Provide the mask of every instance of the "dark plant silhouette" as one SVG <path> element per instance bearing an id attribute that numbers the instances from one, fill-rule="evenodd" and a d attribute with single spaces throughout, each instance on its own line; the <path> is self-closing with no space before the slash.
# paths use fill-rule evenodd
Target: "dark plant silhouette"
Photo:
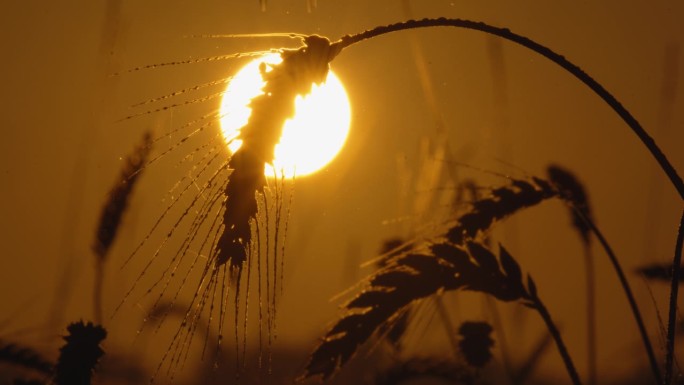
<path id="1" fill-rule="evenodd" d="M 44 376 L 46 380 L 16 378 L 13 384 L 20 385 L 43 385 L 47 384 L 64 385 L 90 385 L 92 375 L 99 360 L 104 353 L 99 344 L 106 338 L 106 330 L 100 326 L 80 321 L 67 326 L 68 335 L 64 336 L 65 345 L 61 347 L 59 357 L 56 364 L 52 364 L 38 353 L 32 349 L 11 344 L 0 344 L 0 361 L 11 365 L 23 367 L 37 372 Z"/>
<path id="2" fill-rule="evenodd" d="M 627 109 L 609 92 L 600 84 L 580 68 L 559 54 L 537 42 L 513 32 L 506 28 L 496 27 L 485 23 L 462 19 L 454 19 L 442 18 L 411 20 L 374 28 L 358 34 L 344 36 L 338 41 L 333 44 L 339 51 L 361 41 L 389 33 L 410 29 L 434 27 L 451 27 L 462 28 L 480 31 L 489 34 L 514 42 L 531 50 L 545 57 L 560 66 L 586 85 L 599 96 L 619 115 L 638 137 L 651 153 L 670 180 L 682 199 L 684 199 L 684 183 L 673 166 L 654 141 Z"/>
<path id="3" fill-rule="evenodd" d="M 107 255 L 117 235 L 123 216 L 127 209 L 134 186 L 142 174 L 143 167 L 147 163 L 152 147 L 152 137 L 151 132 L 146 132 L 139 146 L 128 156 L 116 182 L 109 192 L 107 200 L 102 209 L 92 248 L 96 256 L 96 274 L 93 293 L 93 303 L 94 319 L 98 322 L 102 322 L 102 289 L 104 277 L 104 266 Z"/>
<path id="4" fill-rule="evenodd" d="M 535 177 L 532 181 L 512 180 L 512 185 L 498 188 L 491 191 L 490 196 L 474 201 L 469 210 L 458 218 L 458 223 L 449 229 L 445 237 L 453 244 L 462 244 L 465 240 L 474 239 L 480 236 L 498 221 L 502 220 L 522 209 L 536 205 L 543 201 L 558 196 L 558 191 L 552 188 L 548 182 Z"/>
<path id="5" fill-rule="evenodd" d="M 562 199 L 572 203 L 572 210 L 570 211 L 573 227 L 577 230 L 581 237 L 584 244 L 588 246 L 591 240 L 591 229 L 587 224 L 584 218 L 594 221 L 587 193 L 585 188 L 575 175 L 568 170 L 558 165 L 550 165 L 547 169 L 547 173 L 549 180 L 556 188 L 560 193 Z"/>
<path id="6" fill-rule="evenodd" d="M 645 279 L 660 282 L 672 282 L 673 273 L 671 264 L 663 264 L 653 263 L 636 268 L 635 271 L 638 274 L 644 277 Z M 680 283 L 684 281 L 681 275 L 678 280 Z M 682 268 L 680 266 L 680 271 Z"/>
<path id="7" fill-rule="evenodd" d="M 274 149 L 280 138 L 285 120 L 293 116 L 295 109 L 294 103 L 296 96 L 309 93 L 313 84 L 319 84 L 325 80 L 329 69 L 328 63 L 340 52 L 332 49 L 328 39 L 313 35 L 303 39 L 304 47 L 297 50 L 282 50 L 281 55 L 283 60 L 280 64 L 272 65 L 269 72 L 264 65 L 261 69 L 261 75 L 265 82 L 262 94 L 252 99 L 249 106 L 252 110 L 248 123 L 240 129 L 239 139 L 243 142 L 240 148 L 231 156 L 228 166 L 232 171 L 225 192 L 225 205 L 222 231 L 216 246 L 216 263 L 218 267 L 230 260 L 232 269 L 241 270 L 247 257 L 246 248 L 250 245 L 251 235 L 250 221 L 256 220 L 257 210 L 257 202 L 255 194 L 262 193 L 266 183 L 263 170 L 265 164 L 272 164 L 274 159 Z"/>
<path id="8" fill-rule="evenodd" d="M 0 362 L 23 367 L 33 370 L 44 375 L 51 375 L 53 368 L 53 364 L 46 359 L 38 352 L 31 348 L 18 345 L 14 343 L 6 343 L 0 340 Z"/>
<path id="9" fill-rule="evenodd" d="M 467 290 L 485 293 L 503 301 L 518 301 L 538 311 L 554 335 L 573 382 L 579 384 L 579 377 L 547 310 L 537 295 L 536 287 L 531 278 L 527 277 L 527 288 L 523 283 L 523 275 L 517 263 L 504 248 L 500 248 L 499 258 L 482 245 L 468 240 L 463 247 L 444 242 L 426 245 L 424 250 L 414 250 L 396 257 L 388 266 L 369 278 L 367 288 L 345 305 L 347 312 L 327 333 L 322 342 L 312 354 L 303 374 L 303 378 L 320 376 L 325 379 L 332 375 L 351 358 L 361 344 L 365 342 L 385 323 L 391 323 L 399 312 L 410 303 L 427 297 L 443 290 Z"/>
<path id="10" fill-rule="evenodd" d="M 118 178 L 108 194 L 107 201 L 103 206 L 100 218 L 92 248 L 96 255 L 101 259 L 105 258 L 117 235 L 123 215 L 127 208 L 133 188 L 141 175 L 142 168 L 147 162 L 152 146 L 152 135 L 148 131 L 143 137 L 142 141 L 138 147 L 126 158 L 125 162 Z"/>
<path id="11" fill-rule="evenodd" d="M 491 190 L 491 195 L 473 202 L 469 210 L 459 216 L 454 224 L 445 232 L 444 239 L 437 238 L 423 245 L 394 254 L 380 271 L 368 279 L 368 287 L 345 306 L 348 312 L 327 334 L 323 342 L 313 353 L 305 371 L 304 377 L 319 376 L 327 378 L 351 357 L 359 345 L 369 339 L 383 325 L 390 325 L 409 303 L 446 290 L 470 290 L 482 292 L 503 301 L 519 301 L 538 311 L 546 323 L 559 348 L 574 383 L 579 383 L 579 378 L 548 312 L 537 296 L 533 282 L 529 279 L 527 289 L 523 285 L 520 269 L 514 259 L 502 247 L 500 254 L 501 271 L 496 258 L 488 249 L 474 240 L 483 239 L 485 234 L 496 221 L 507 217 L 524 208 L 531 207 L 549 198 L 560 198 L 569 202 L 576 216 L 575 221 L 584 223 L 582 230 L 584 234 L 590 231 L 595 234 L 608 254 L 617 272 L 629 301 L 647 351 L 655 377 L 659 379 L 659 372 L 651 345 L 633 296 L 616 257 L 606 240 L 590 219 L 586 198 L 579 203 L 580 209 L 574 207 L 574 203 L 581 195 L 576 184 L 571 183 L 567 173 L 557 167 L 552 169 L 554 184 L 535 177 L 530 181 L 512 180 L 512 184 Z M 590 239 L 587 234 L 582 239 Z"/>
<path id="12" fill-rule="evenodd" d="M 81 322 L 71 324 L 67 327 L 68 335 L 64 337 L 66 343 L 60 350 L 60 356 L 55 367 L 55 372 L 54 381 L 56 385 L 90 385 L 93 372 L 104 352 L 100 347 L 100 343 L 105 339 L 107 334 L 104 328 L 89 322 L 87 323 Z"/>
<path id="13" fill-rule="evenodd" d="M 411 315 L 410 309 L 407 309 L 397 316 L 397 318 L 391 325 L 389 324 L 383 327 L 378 334 L 386 336 L 387 340 L 395 349 L 399 350 L 401 347 L 401 337 L 405 334 L 409 321 L 410 313 Z M 382 246 L 379 254 L 383 256 L 382 258 L 378 259 L 378 267 L 383 269 L 391 258 L 409 250 L 409 246 L 404 243 L 400 238 L 393 238 L 385 241 Z"/>
<path id="14" fill-rule="evenodd" d="M 461 338 L 459 344 L 460 350 L 467 363 L 472 366 L 480 368 L 487 364 L 491 360 L 492 356 L 491 349 L 494 345 L 494 340 L 490 337 L 493 330 L 492 326 L 485 322 L 474 322 L 470 321 L 462 323 L 458 333 Z"/>
<path id="15" fill-rule="evenodd" d="M 585 277 L 586 287 L 586 313 L 587 335 L 587 352 L 588 384 L 595 384 L 597 379 L 596 358 L 597 353 L 596 332 L 596 307 L 595 270 L 591 246 L 591 227 L 586 223 L 589 221 L 594 222 L 587 192 L 576 176 L 569 171 L 557 165 L 551 165 L 546 168 L 549 180 L 560 193 L 560 198 L 570 203 L 569 210 L 572 220 L 572 224 L 580 236 L 584 250 Z"/>
<path id="16" fill-rule="evenodd" d="M 614 253 L 595 225 L 585 191 L 573 175 L 560 167 L 552 166 L 549 170 L 549 182 L 536 177 L 526 181 L 512 179 L 511 185 L 493 189 L 488 196 L 474 200 L 469 210 L 457 218 L 442 235 L 420 244 L 413 243 L 387 252 L 380 262 L 380 269 L 366 281 L 367 285 L 358 296 L 345 305 L 347 312 L 331 329 L 311 357 L 303 377 L 330 377 L 351 358 L 358 348 L 375 334 L 389 334 L 395 342 L 401 334 L 409 306 L 415 302 L 445 290 L 467 290 L 480 292 L 502 301 L 516 301 L 537 311 L 543 319 L 557 345 L 573 383 L 579 384 L 580 380 L 560 336 L 529 275 L 525 280 L 517 261 L 501 246 L 498 256 L 484 242 L 491 227 L 497 222 L 551 198 L 562 198 L 570 207 L 574 225 L 582 238 L 587 257 L 587 282 L 592 302 L 594 281 L 589 254 L 592 233 L 596 237 L 609 255 L 629 300 L 657 382 L 661 383 L 660 371 L 630 288 Z M 281 134 L 283 121 L 293 115 L 294 99 L 325 79 L 329 63 L 343 50 L 366 39 L 401 30 L 428 27 L 455 27 L 477 30 L 512 41 L 536 52 L 557 64 L 588 86 L 618 113 L 654 156 L 680 195 L 684 198 L 684 184 L 674 168 L 639 123 L 609 92 L 577 66 L 546 47 L 506 29 L 468 20 L 439 18 L 408 21 L 380 27 L 354 35 L 348 35 L 334 42 L 319 36 L 291 35 L 302 40 L 303 46 L 294 50 L 280 49 L 283 62 L 270 68 L 262 67 L 261 74 L 266 83 L 263 94 L 251 100 L 252 115 L 237 137 L 244 143 L 209 179 L 199 193 L 209 192 L 209 197 L 197 211 L 195 199 L 175 225 L 174 230 L 192 209 L 199 213 L 181 247 L 155 286 L 164 281 L 164 292 L 175 270 L 197 236 L 198 230 L 218 206 L 220 213 L 209 227 L 209 235 L 201 241 L 198 256 L 206 245 L 210 250 L 197 290 L 169 349 L 162 360 L 171 355 L 170 365 L 177 365 L 195 332 L 204 308 L 209 306 L 209 321 L 214 311 L 214 298 L 218 293 L 225 298 L 229 289 L 234 290 L 235 310 L 236 354 L 239 361 L 238 325 L 242 270 L 247 270 L 247 294 L 249 290 L 250 255 L 260 253 L 258 216 L 266 185 L 262 167 L 273 162 L 273 149 Z M 461 343 L 487 350 L 471 350 L 470 361 L 477 366 L 486 363 L 491 342 L 480 333 L 479 343 L 470 344 L 472 333 L 464 333 Z M 98 230 L 97 254 L 103 257 L 114 238 L 122 210 L 107 221 L 103 237 Z M 595 381 L 595 349 L 593 304 L 588 300 L 589 349 L 590 383 Z M 674 331 L 668 341 L 665 384 L 671 379 Z M 671 318 L 676 308 L 679 269 L 672 273 Z M 218 305 L 219 342 L 222 337 L 225 301 L 221 299 Z M 680 265 L 681 231 L 675 253 L 675 267 Z M 132 70 L 201 61 L 193 60 L 140 67 Z M 275 293 L 266 305 L 275 319 Z M 253 55 L 248 53 L 208 58 L 205 61 Z M 272 285 L 276 287 L 277 263 L 274 255 Z M 218 176 L 226 170 L 231 173 L 223 181 Z M 261 280 L 261 259 L 257 258 L 257 269 Z M 230 284 L 226 285 L 226 274 L 230 275 Z M 155 312 L 161 294 L 151 311 Z M 261 281 L 258 295 L 261 302 Z M 269 329 L 273 320 L 268 316 Z M 245 309 L 244 330 L 247 322 Z M 268 260 L 266 256 L 268 286 Z"/>

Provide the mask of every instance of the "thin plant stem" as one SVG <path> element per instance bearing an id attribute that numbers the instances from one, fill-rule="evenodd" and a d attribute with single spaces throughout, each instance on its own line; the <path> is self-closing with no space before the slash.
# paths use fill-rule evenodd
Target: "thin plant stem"
<path id="1" fill-rule="evenodd" d="M 102 292 L 104 276 L 104 262 L 103 258 L 97 257 L 95 264 L 95 278 L 93 292 L 93 313 L 95 324 L 102 325 Z"/>
<path id="2" fill-rule="evenodd" d="M 592 385 L 596 384 L 597 372 L 597 362 L 596 357 L 597 353 L 596 334 L 596 312 L 595 297 L 596 293 L 595 286 L 595 270 L 591 246 L 590 242 L 584 242 L 586 291 L 586 323 L 587 331 L 587 359 L 588 377 L 587 381 L 588 385 Z"/>
<path id="3" fill-rule="evenodd" d="M 600 97 L 619 115 L 638 137 L 651 153 L 670 180 L 682 199 L 684 199 L 684 183 L 672 165 L 653 139 L 621 103 L 608 91 L 580 68 L 552 50 L 528 38 L 512 32 L 508 29 L 492 26 L 482 22 L 460 19 L 437 18 L 433 19 L 412 20 L 379 27 L 354 35 L 346 35 L 333 44 L 338 52 L 349 46 L 364 40 L 389 33 L 404 30 L 429 27 L 456 27 L 480 31 L 500 37 L 523 46 L 545 57 L 563 68 L 585 84 Z"/>
<path id="4" fill-rule="evenodd" d="M 569 375 L 574 385 L 582 385 L 581 381 L 572 360 L 562 339 L 561 335 L 553 321 L 547 309 L 536 294 L 531 297 L 533 309 L 536 309 L 544 321 L 549 331 L 555 342 L 560 353 Z"/>
<path id="5" fill-rule="evenodd" d="M 666 351 L 665 374 L 665 385 L 669 385 L 671 381 L 675 346 L 674 345 L 676 327 L 677 305 L 678 290 L 681 271 L 682 248 L 684 241 L 684 211 L 680 222 L 673 260 L 670 299 L 669 307 L 668 328 Z"/>
<path id="6" fill-rule="evenodd" d="M 655 379 L 658 384 L 662 384 L 662 376 L 656 359 L 655 354 L 643 321 L 642 317 L 628 281 L 617 258 L 610 245 L 601 232 L 593 222 L 577 208 L 573 207 L 574 212 L 588 225 L 603 247 L 611 262 L 618 277 L 629 303 L 643 342 L 652 370 Z"/>

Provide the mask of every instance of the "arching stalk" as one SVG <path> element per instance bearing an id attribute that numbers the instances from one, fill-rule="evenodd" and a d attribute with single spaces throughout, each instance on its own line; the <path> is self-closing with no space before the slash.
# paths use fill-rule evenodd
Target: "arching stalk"
<path id="1" fill-rule="evenodd" d="M 581 210 L 575 209 L 575 213 L 585 222 L 597 238 L 608 256 L 612 264 L 628 300 L 642 339 L 644 346 L 646 350 L 654 377 L 657 383 L 661 384 L 663 380 L 653 348 L 647 333 L 645 325 L 630 286 L 618 260 L 610 245 L 601 232 L 593 222 Z"/>
<path id="2" fill-rule="evenodd" d="M 576 369 L 559 331 L 552 319 L 546 307 L 536 294 L 535 292 L 531 299 L 533 308 L 539 313 L 548 329 L 556 344 L 559 352 L 568 372 L 569 375 L 574 385 L 580 385 L 582 384 Z"/>
<path id="3" fill-rule="evenodd" d="M 341 50 L 361 41 L 392 32 L 418 28 L 433 27 L 455 27 L 475 30 L 494 35 L 519 44 L 545 57 L 563 68 L 585 84 L 600 97 L 619 115 L 638 137 L 651 153 L 670 180 L 682 199 L 684 200 L 684 183 L 672 165 L 651 137 L 628 111 L 613 95 L 576 65 L 572 63 L 562 56 L 548 48 L 530 39 L 512 32 L 508 29 L 492 26 L 482 22 L 460 19 L 437 18 L 433 19 L 412 20 L 379 27 L 354 35 L 346 35 L 332 45 L 338 46 L 337 50 Z"/>

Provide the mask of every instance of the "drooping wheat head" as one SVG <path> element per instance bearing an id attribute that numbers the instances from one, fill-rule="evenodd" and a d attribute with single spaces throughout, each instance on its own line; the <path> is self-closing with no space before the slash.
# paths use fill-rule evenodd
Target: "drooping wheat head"
<path id="1" fill-rule="evenodd" d="M 366 341 L 385 324 L 391 325 L 406 306 L 444 290 L 466 290 L 483 292 L 503 301 L 522 300 L 528 303 L 532 297 L 523 283 L 521 271 L 516 261 L 501 247 L 499 259 L 479 242 L 494 223 L 520 210 L 557 196 L 557 192 L 546 182 L 539 178 L 531 181 L 514 180 L 511 185 L 493 189 L 489 196 L 474 201 L 470 209 L 459 217 L 443 236 L 393 255 L 378 272 L 368 278 L 366 287 L 360 294 L 345 305 L 347 312 L 327 334 L 323 341 L 312 355 L 303 377 L 329 377 L 354 354 L 360 344 Z"/>

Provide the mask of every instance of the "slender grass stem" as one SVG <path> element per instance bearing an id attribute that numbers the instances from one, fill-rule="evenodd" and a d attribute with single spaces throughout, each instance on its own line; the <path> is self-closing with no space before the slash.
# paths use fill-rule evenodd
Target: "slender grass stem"
<path id="1" fill-rule="evenodd" d="M 456 27 L 480 31 L 497 36 L 521 45 L 545 57 L 563 68 L 585 84 L 600 97 L 619 115 L 638 137 L 651 153 L 670 180 L 682 199 L 684 200 L 684 183 L 672 165 L 652 138 L 626 108 L 608 91 L 580 68 L 552 50 L 530 39 L 512 32 L 508 29 L 492 26 L 482 22 L 460 19 L 437 18 L 433 19 L 412 20 L 379 27 L 354 35 L 347 35 L 334 43 L 338 51 L 361 41 L 392 32 L 410 29 L 430 27 Z"/>
<path id="2" fill-rule="evenodd" d="M 652 370 L 655 379 L 658 384 L 662 384 L 662 377 L 655 355 L 654 351 L 647 332 L 640 312 L 630 286 L 627 280 L 620 263 L 608 242 L 596 225 L 585 215 L 578 209 L 573 207 L 575 212 L 590 228 L 601 244 L 609 258 L 619 279 L 629 303 L 643 342 Z"/>
<path id="3" fill-rule="evenodd" d="M 682 247 L 684 242 L 684 211 L 680 222 L 673 260 L 670 298 L 668 324 L 668 330 L 666 348 L 665 377 L 664 385 L 669 385 L 671 381 L 674 355 L 674 343 L 676 326 L 677 306 L 678 288 L 680 283 L 682 251 Z"/>
<path id="4" fill-rule="evenodd" d="M 93 292 L 93 318 L 96 324 L 101 325 L 102 323 L 102 292 L 104 276 L 104 262 L 103 258 L 97 257 L 95 264 L 95 276 Z"/>
<path id="5" fill-rule="evenodd" d="M 546 307 L 536 294 L 531 297 L 533 308 L 537 310 L 544 321 L 555 342 L 563 360 L 569 375 L 574 385 L 582 385 L 581 381 L 571 358 L 563 341 L 560 333 L 553 321 Z"/>
<path id="6" fill-rule="evenodd" d="M 586 296 L 587 351 L 588 385 L 592 385 L 596 384 L 597 374 L 597 362 L 596 358 L 597 354 L 596 333 L 596 306 L 595 273 L 594 262 L 589 241 L 584 243 L 585 264 Z"/>

